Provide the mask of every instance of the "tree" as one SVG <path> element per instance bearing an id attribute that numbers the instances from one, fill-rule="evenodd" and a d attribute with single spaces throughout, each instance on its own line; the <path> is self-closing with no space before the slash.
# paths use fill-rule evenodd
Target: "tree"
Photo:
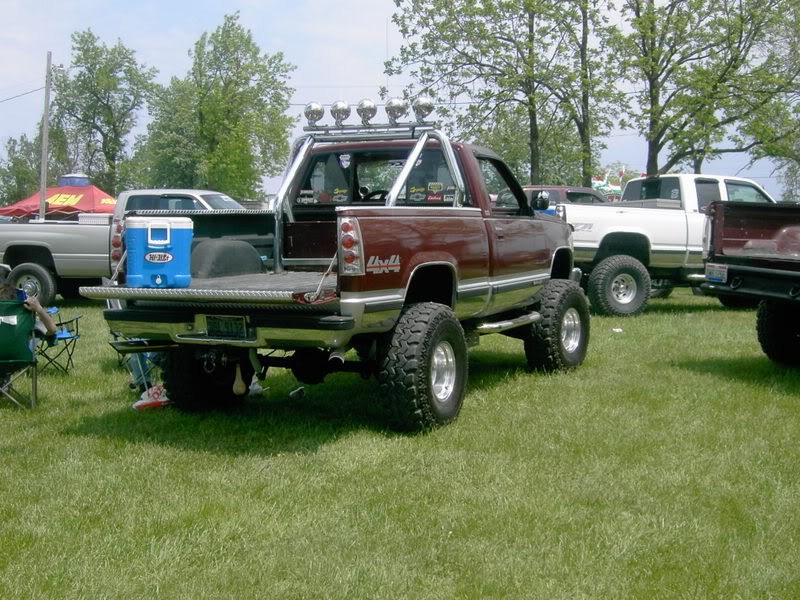
<path id="1" fill-rule="evenodd" d="M 581 144 L 573 126 L 569 119 L 557 113 L 550 113 L 550 118 L 539 122 L 540 135 L 542 140 L 538 172 L 540 180 L 552 185 L 574 185 L 582 180 L 582 157 Z M 519 123 L 525 121 L 526 113 L 524 107 L 518 104 L 500 107 L 496 112 L 494 119 L 475 128 L 471 137 L 475 143 L 494 149 L 501 149 L 504 161 L 520 181 L 528 181 L 531 172 L 530 163 L 531 157 L 528 137 Z"/>
<path id="2" fill-rule="evenodd" d="M 6 143 L 6 159 L 0 162 L 0 199 L 6 204 L 10 204 L 27 197 L 34 193 L 39 186 L 40 145 L 34 141 L 29 140 L 23 133 L 19 139 L 11 138 Z"/>
<path id="3" fill-rule="evenodd" d="M 294 121 L 285 115 L 292 92 L 285 82 L 294 67 L 284 61 L 282 53 L 262 54 L 249 31 L 240 26 L 237 14 L 225 16 L 223 24 L 210 34 L 204 32 L 192 51 L 193 65 L 186 79 L 173 78 L 169 86 L 156 92 L 151 107 L 153 120 L 148 129 L 149 141 L 139 152 L 147 154 L 148 175 L 153 185 L 166 186 L 207 187 L 219 190 L 238 198 L 253 198 L 263 194 L 262 183 L 263 176 L 278 174 L 288 154 L 288 135 Z"/>
<path id="4" fill-rule="evenodd" d="M 623 14 L 628 17 L 629 33 L 618 31 L 613 44 L 621 56 L 621 72 L 641 90 L 635 95 L 639 110 L 632 115 L 633 122 L 648 144 L 646 169 L 648 173 L 665 173 L 682 164 L 688 164 L 699 173 L 705 160 L 723 153 L 752 151 L 753 143 L 740 143 L 732 147 L 722 147 L 740 127 L 751 124 L 772 110 L 795 84 L 800 73 L 797 65 L 785 65 L 766 42 L 769 34 L 792 4 L 790 0 L 671 0 L 657 3 L 653 0 L 623 0 Z M 665 151 L 669 154 L 661 163 L 660 156 Z"/>
<path id="5" fill-rule="evenodd" d="M 73 132 L 72 144 L 83 144 L 84 148 L 72 149 L 75 156 L 89 157 L 102 156 L 102 161 L 94 161 L 91 166 L 99 166 L 99 171 L 87 166 L 86 171 L 98 185 L 114 196 L 118 190 L 118 168 L 125 157 L 126 139 L 136 125 L 139 110 L 143 108 L 156 71 L 136 62 L 134 52 L 118 41 L 114 47 L 105 46 L 90 30 L 73 33 L 73 55 L 72 64 L 68 71 L 56 72 L 54 79 L 55 97 L 54 112 L 65 124 L 64 130 Z"/>
<path id="6" fill-rule="evenodd" d="M 0 161 L 0 201 L 10 204 L 34 194 L 40 186 L 41 144 L 41 133 L 31 140 L 23 134 L 19 139 L 11 138 L 7 141 L 5 150 L 6 158 Z M 51 120 L 48 147 L 47 187 L 55 185 L 61 175 L 77 170 L 67 155 L 64 130 L 56 120 Z"/>
<path id="7" fill-rule="evenodd" d="M 499 0 L 479 2 L 475 0 L 394 0 L 401 10 L 392 17 L 407 41 L 396 58 L 387 63 L 387 73 L 396 74 L 408 69 L 416 84 L 412 89 L 430 90 L 448 105 L 458 127 L 468 136 L 487 129 L 506 115 L 522 115 L 529 156 L 529 180 L 535 183 L 542 183 L 542 149 L 560 143 L 559 139 L 545 140 L 542 123 L 570 121 L 580 142 L 579 160 L 583 182 L 590 182 L 594 137 L 605 124 L 599 115 L 613 113 L 610 79 L 601 76 L 603 53 L 590 53 L 590 42 L 603 40 L 605 35 L 597 0 L 582 0 L 570 4 L 552 0 Z"/>

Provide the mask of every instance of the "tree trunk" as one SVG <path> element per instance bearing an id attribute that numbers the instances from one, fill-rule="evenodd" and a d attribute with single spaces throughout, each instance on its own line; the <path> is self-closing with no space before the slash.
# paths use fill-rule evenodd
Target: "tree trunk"
<path id="1" fill-rule="evenodd" d="M 580 5 L 582 24 L 580 54 L 581 82 L 581 116 L 582 122 L 578 132 L 579 133 L 582 152 L 582 178 L 584 187 L 591 187 L 592 175 L 592 149 L 590 99 L 590 82 L 588 50 L 589 43 L 588 2 L 583 0 Z"/>
<path id="2" fill-rule="evenodd" d="M 530 161 L 530 182 L 535 185 L 543 183 L 541 176 L 541 166 L 540 137 L 535 102 L 531 95 L 528 101 L 529 133 Z"/>

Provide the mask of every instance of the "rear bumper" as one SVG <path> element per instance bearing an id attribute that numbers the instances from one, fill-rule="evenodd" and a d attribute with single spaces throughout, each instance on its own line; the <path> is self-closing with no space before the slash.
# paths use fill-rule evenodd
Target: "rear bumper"
<path id="1" fill-rule="evenodd" d="M 735 265 L 729 264 L 727 270 L 727 277 L 725 282 L 715 281 L 707 281 L 699 286 L 706 292 L 713 295 L 721 294 L 772 299 L 793 302 L 800 302 L 800 272 L 777 269 L 768 269 L 743 265 Z"/>
<path id="2" fill-rule="evenodd" d="M 270 348 L 325 347 L 333 348 L 345 346 L 355 332 L 356 324 L 352 317 L 333 315 L 285 314 L 254 314 L 243 317 L 245 324 L 242 334 L 233 337 L 209 333 L 208 316 L 230 315 L 229 311 L 211 309 L 205 313 L 197 313 L 161 308 L 157 310 L 141 309 L 135 308 L 108 309 L 103 312 L 111 330 L 120 332 L 129 337 L 145 337 L 151 339 L 170 340 L 177 343 L 207 345 L 225 345 L 241 347 Z"/>

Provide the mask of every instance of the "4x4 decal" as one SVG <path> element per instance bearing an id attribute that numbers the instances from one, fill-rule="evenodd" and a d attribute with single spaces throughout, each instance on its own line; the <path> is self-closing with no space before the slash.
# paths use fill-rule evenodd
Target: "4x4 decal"
<path id="1" fill-rule="evenodd" d="M 400 259 L 399 255 L 391 255 L 389 258 L 384 260 L 377 256 L 371 256 L 368 261 L 366 268 L 367 272 L 378 274 L 383 273 L 387 273 L 391 271 L 396 272 L 400 272 Z"/>

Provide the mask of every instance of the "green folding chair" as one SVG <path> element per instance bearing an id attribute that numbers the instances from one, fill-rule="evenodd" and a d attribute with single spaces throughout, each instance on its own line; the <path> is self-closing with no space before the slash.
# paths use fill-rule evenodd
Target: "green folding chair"
<path id="1" fill-rule="evenodd" d="M 35 350 L 36 343 L 34 330 L 35 316 L 24 307 L 21 301 L 0 300 L 0 397 L 11 402 L 21 408 L 35 408 L 37 389 L 37 366 Z M 24 392 L 22 383 L 29 380 L 28 392 Z"/>

